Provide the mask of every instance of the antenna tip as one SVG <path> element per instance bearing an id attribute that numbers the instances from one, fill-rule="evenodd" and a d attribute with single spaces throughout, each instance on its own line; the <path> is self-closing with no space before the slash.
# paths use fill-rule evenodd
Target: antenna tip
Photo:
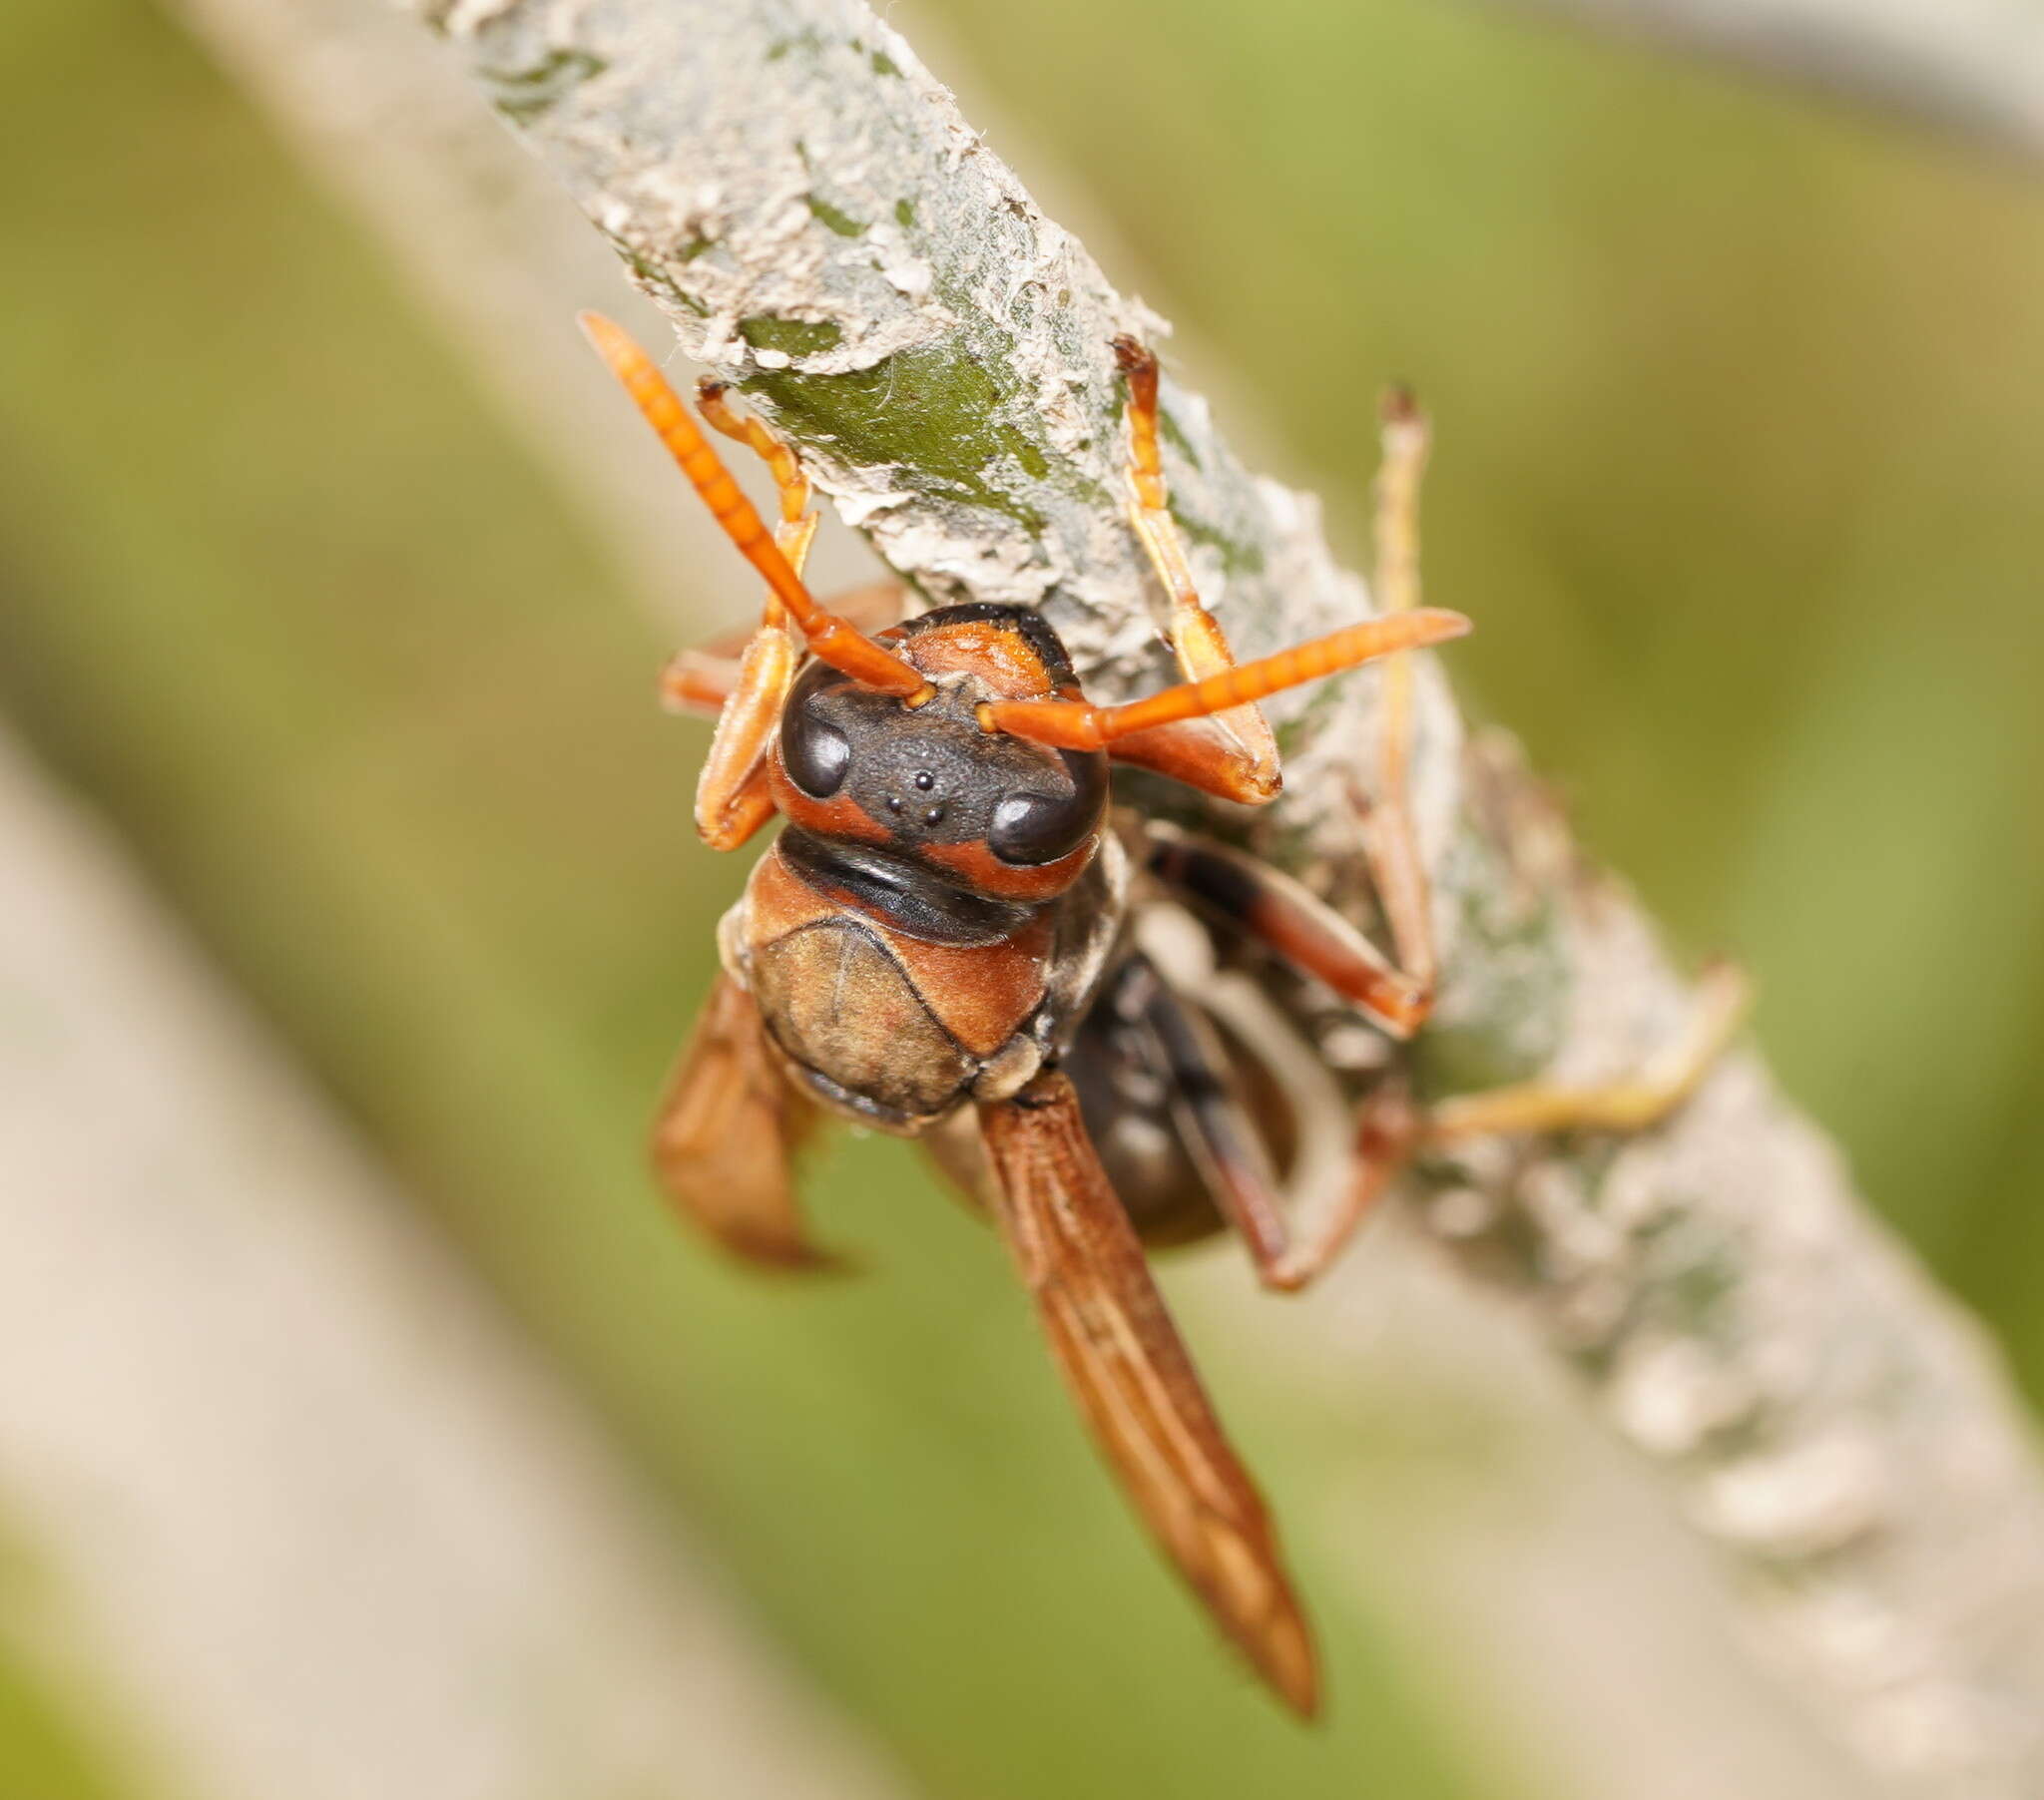
<path id="1" fill-rule="evenodd" d="M 1426 645 L 1446 643 L 1469 635 L 1474 629 L 1474 624 L 1467 616 L 1448 609 L 1422 608 L 1409 615 L 1419 629 Z"/>
<path id="2" fill-rule="evenodd" d="M 608 355 L 613 348 L 629 340 L 622 327 L 605 315 L 592 309 L 582 309 L 576 315 L 576 321 L 585 336 L 599 352 Z"/>

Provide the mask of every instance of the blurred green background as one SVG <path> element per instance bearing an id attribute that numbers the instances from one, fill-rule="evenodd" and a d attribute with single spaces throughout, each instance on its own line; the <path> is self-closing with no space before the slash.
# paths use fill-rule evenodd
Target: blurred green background
<path id="1" fill-rule="evenodd" d="M 865 1250 L 872 1273 L 789 1304 L 677 1241 L 640 1182 L 641 1118 L 714 964 L 710 928 L 744 873 L 693 845 L 686 811 L 703 734 L 654 713 L 647 676 L 662 654 L 587 530 L 511 443 L 371 249 L 167 17 L 133 0 L 13 0 L 0 19 L 10 154 L 0 201 L 0 709 L 127 836 L 165 890 L 718 1551 L 798 1657 L 939 1796 L 1354 1794 L 1523 1796 L 1540 1786 L 1465 1731 L 1448 1693 L 1395 1657 L 1398 1626 L 1360 1606 L 1327 1621 L 1341 1708 L 1327 1737 L 1300 1737 L 1248 1692 L 1147 1560 L 1080 1444 L 990 1245 L 889 1143 L 842 1144 L 813 1184 L 825 1230 Z M 1787 1084 L 1846 1145 L 1870 1197 L 2000 1335 L 2033 1399 L 2044 1379 L 2044 200 L 2032 175 L 1900 128 L 1442 0 L 927 1 L 1016 140 L 994 148 L 1083 192 L 1139 260 L 1109 271 L 1190 328 L 1359 550 L 1378 388 L 1415 382 L 1439 423 L 1427 519 L 1429 592 L 1481 620 L 1455 671 L 1478 709 L 1522 732 L 1598 852 L 1629 873 L 1684 947 L 1735 949 L 1760 976 L 1763 1039 Z M 0 1668 L 0 1791 L 97 1796 L 91 1737 Z M 1246 1433 L 1275 1493 L 1320 1452 L 1281 1420 Z M 728 617 L 747 585 L 735 565 L 674 572 L 705 616 Z"/>

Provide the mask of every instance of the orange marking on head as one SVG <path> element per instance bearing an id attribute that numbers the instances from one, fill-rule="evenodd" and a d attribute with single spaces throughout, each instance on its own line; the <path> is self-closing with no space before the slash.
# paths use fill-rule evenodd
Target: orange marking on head
<path id="1" fill-rule="evenodd" d="M 906 640 L 903 649 L 908 660 L 926 675 L 959 673 L 978 675 L 1001 699 L 1044 697 L 1053 691 L 1044 662 L 1024 634 L 1013 626 L 985 621 L 968 621 L 927 629 Z"/>
<path id="2" fill-rule="evenodd" d="M 776 742 L 771 752 L 768 770 L 769 791 L 775 806 L 791 824 L 823 836 L 875 844 L 888 843 L 893 836 L 888 827 L 870 816 L 842 791 L 822 801 L 803 793 L 786 774 Z"/>
<path id="3" fill-rule="evenodd" d="M 1085 868 L 1097 845 L 1097 833 L 1059 860 L 1041 865 L 1017 865 L 1003 862 L 982 842 L 922 845 L 918 852 L 923 860 L 941 867 L 964 880 L 974 891 L 1003 899 L 1029 901 L 1050 899 L 1067 890 Z"/>

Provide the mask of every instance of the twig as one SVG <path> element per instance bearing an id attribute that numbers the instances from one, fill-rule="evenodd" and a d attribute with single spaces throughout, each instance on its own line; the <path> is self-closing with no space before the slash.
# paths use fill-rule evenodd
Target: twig
<path id="1" fill-rule="evenodd" d="M 1766 75 L 1805 82 L 1851 100 L 1899 110 L 2032 157 L 2044 155 L 2044 12 L 2030 0 L 1504 0 L 1518 7 L 1718 56 Z"/>
<path id="2" fill-rule="evenodd" d="M 1110 340 L 1163 327 L 1114 291 L 1082 248 L 1040 213 L 898 36 L 854 0 L 433 0 L 420 15 L 459 46 L 494 102 L 572 193 L 672 320 L 687 352 L 739 387 L 802 448 L 820 488 L 925 597 L 1040 601 L 1099 691 L 1129 691 L 1161 676 L 1154 594 L 1115 497 L 1120 405 Z M 1989 1352 L 1856 1203 L 1831 1151 L 1744 1055 L 1731 1058 L 1671 1127 L 1626 1141 L 1505 1144 L 1436 1169 L 1422 1215 L 1442 1246 L 1543 1330 L 1736 1573 L 1791 1689 L 1898 1792 L 2017 1798 L 2044 1782 L 2044 1487 L 2030 1435 Z M 1465 742 L 1444 685 L 1430 671 L 1418 684 L 1414 778 L 1421 840 L 1434 868 L 1447 991 L 1423 1061 L 1437 1092 L 1528 1076 L 1624 1073 L 1683 1027 L 1688 1001 L 1631 901 L 1578 864 L 1562 826 L 1503 745 Z M 1168 469 L 1201 576 L 1241 650 L 1251 656 L 1357 616 L 1366 595 L 1326 554 L 1313 503 L 1241 469 L 1196 396 L 1167 385 Z M 1352 788 L 1374 701 L 1366 676 L 1279 705 L 1290 786 L 1271 812 L 1235 828 L 1339 899 L 1366 906 Z M 1313 1018 L 1336 1062 L 1347 1050 L 1341 1027 Z"/>

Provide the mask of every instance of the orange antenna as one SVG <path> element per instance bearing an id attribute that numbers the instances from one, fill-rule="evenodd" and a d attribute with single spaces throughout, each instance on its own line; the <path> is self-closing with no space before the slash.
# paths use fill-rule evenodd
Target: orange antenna
<path id="1" fill-rule="evenodd" d="M 1224 711 L 1399 651 L 1423 648 L 1465 636 L 1472 628 L 1467 617 L 1442 609 L 1417 609 L 1362 622 L 1285 651 L 1121 705 L 1103 706 L 1072 700 L 993 701 L 977 708 L 982 727 L 1069 749 L 1101 749 L 1119 739 L 1163 725 Z"/>
<path id="2" fill-rule="evenodd" d="M 863 685 L 912 699 L 927 698 L 932 687 L 920 673 L 840 618 L 823 609 L 810 594 L 657 366 L 621 326 L 594 311 L 584 311 L 577 321 L 735 545 L 763 578 L 800 630 L 811 654 Z"/>

